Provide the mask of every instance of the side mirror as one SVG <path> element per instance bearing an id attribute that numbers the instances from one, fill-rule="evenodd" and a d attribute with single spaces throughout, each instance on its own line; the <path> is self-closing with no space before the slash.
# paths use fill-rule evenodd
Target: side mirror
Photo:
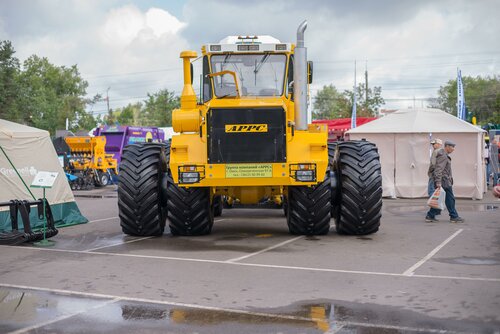
<path id="1" fill-rule="evenodd" d="M 308 61 L 308 82 L 310 85 L 313 81 L 313 63 L 312 61 Z"/>

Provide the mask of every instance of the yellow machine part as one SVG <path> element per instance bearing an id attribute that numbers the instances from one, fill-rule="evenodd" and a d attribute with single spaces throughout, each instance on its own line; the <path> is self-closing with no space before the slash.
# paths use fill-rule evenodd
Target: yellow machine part
<path id="1" fill-rule="evenodd" d="M 87 136 L 78 136 L 74 137 L 66 137 L 64 142 L 70 147 L 71 154 L 74 158 L 77 157 L 73 162 L 75 169 L 82 170 L 87 168 L 105 171 L 112 168 L 117 174 L 117 161 L 112 156 L 112 154 L 106 154 L 105 149 L 106 141 L 106 137 L 102 136 L 93 137 Z"/>
<path id="2" fill-rule="evenodd" d="M 287 127 L 286 137 L 287 161 L 283 163 L 229 164 L 220 163 L 216 164 L 207 163 L 207 122 L 200 122 L 196 132 L 173 135 L 171 143 L 170 166 L 174 182 L 179 183 L 179 168 L 186 166 L 198 166 L 203 175 L 203 179 L 198 183 L 190 185 L 181 184 L 181 186 L 196 187 L 219 187 L 223 185 L 228 187 L 243 186 L 293 186 L 314 185 L 323 180 L 328 167 L 328 154 L 327 141 L 328 137 L 327 126 L 322 124 L 310 124 L 307 131 L 293 131 L 291 126 Z M 291 165 L 310 164 L 315 165 L 316 173 L 316 182 L 303 182 L 297 181 L 290 176 Z M 237 99 L 235 100 L 222 100 L 210 105 L 215 108 L 226 107 L 242 108 L 252 106 L 257 103 L 255 99 Z M 279 106 L 293 110 L 293 103 L 291 108 L 287 108 L 285 98 L 269 98 L 265 100 L 267 106 L 275 107 Z M 206 119 L 208 107 L 200 106 L 199 114 L 201 115 L 199 119 Z M 175 111 L 178 115 L 186 111 L 180 109 Z M 244 174 L 245 168 L 250 174 Z M 193 113 L 189 110 L 188 115 Z M 202 137 L 199 132 L 201 128 Z"/>

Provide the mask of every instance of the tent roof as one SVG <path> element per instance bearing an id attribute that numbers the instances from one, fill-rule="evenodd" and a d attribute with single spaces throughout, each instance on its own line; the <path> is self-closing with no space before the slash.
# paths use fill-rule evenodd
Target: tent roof
<path id="1" fill-rule="evenodd" d="M 361 133 L 428 133 L 432 132 L 437 133 L 450 133 L 465 132 L 474 133 L 483 132 L 485 131 L 475 126 L 439 109 L 434 109 L 429 108 L 425 109 L 410 109 L 400 110 L 381 118 L 347 131 L 348 134 Z"/>
<path id="2" fill-rule="evenodd" d="M 6 120 L 0 119 L 0 138 L 11 138 L 18 137 L 16 138 L 37 137 L 44 137 L 49 135 L 48 131 L 43 130 L 12 122 Z"/>

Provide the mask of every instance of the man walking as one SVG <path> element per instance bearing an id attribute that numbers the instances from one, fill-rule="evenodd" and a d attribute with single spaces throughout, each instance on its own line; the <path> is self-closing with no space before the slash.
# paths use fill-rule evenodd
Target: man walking
<path id="1" fill-rule="evenodd" d="M 493 137 L 490 144 L 490 155 L 489 153 L 491 168 L 490 168 L 493 178 L 493 187 L 497 185 L 498 185 L 498 181 L 500 170 L 499 155 L 499 151 L 498 142 L 495 136 L 493 136 Z"/>
<path id="2" fill-rule="evenodd" d="M 433 175 L 434 184 L 436 188 L 441 188 L 445 191 L 446 195 L 445 203 L 450 216 L 450 223 L 463 223 L 464 221 L 458 214 L 455 207 L 455 199 L 452 188 L 453 184 L 453 181 L 451 165 L 451 159 L 450 155 L 454 150 L 456 145 L 454 142 L 447 140 L 444 144 L 444 149 L 437 152 L 436 157 L 436 162 Z M 434 217 L 441 211 L 438 209 L 431 208 L 426 215 L 426 222 L 435 222 L 438 220 Z"/>
<path id="3" fill-rule="evenodd" d="M 436 161 L 436 156 L 439 149 L 441 149 L 442 145 L 442 140 L 437 138 L 432 140 L 431 140 L 430 144 L 432 145 L 433 149 L 433 151 L 430 158 L 430 163 L 428 171 L 428 175 L 429 179 L 428 184 L 428 195 L 429 197 L 433 194 L 435 190 L 433 176 L 433 172 L 435 167 Z"/>

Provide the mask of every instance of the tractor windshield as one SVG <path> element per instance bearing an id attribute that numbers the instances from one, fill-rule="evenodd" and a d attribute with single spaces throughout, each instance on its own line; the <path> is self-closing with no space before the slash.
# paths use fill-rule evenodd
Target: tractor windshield
<path id="1" fill-rule="evenodd" d="M 212 73 L 224 71 L 230 71 L 235 73 L 238 81 L 239 90 L 242 96 L 279 96 L 283 94 L 284 82 L 286 63 L 286 55 L 282 54 L 276 54 L 267 53 L 263 54 L 235 54 L 211 55 L 211 61 Z M 233 75 L 228 74 L 213 76 L 214 83 L 215 95 L 219 98 L 230 96 L 235 97 L 237 94 Z"/>

